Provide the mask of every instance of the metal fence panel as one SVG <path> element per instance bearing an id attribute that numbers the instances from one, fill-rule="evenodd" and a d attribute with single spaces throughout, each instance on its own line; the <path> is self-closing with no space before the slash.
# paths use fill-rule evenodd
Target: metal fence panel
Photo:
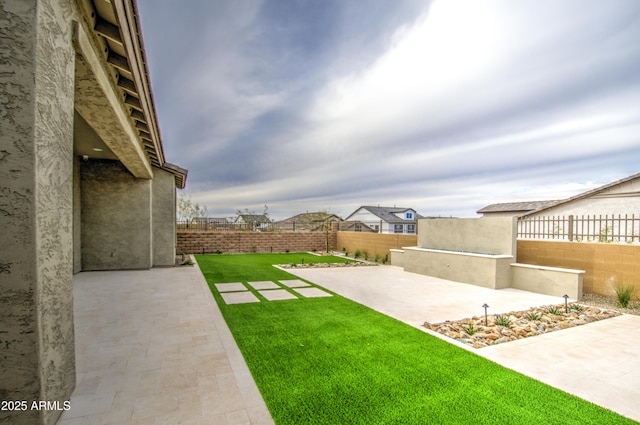
<path id="1" fill-rule="evenodd" d="M 576 241 L 595 242 L 640 243 L 640 216 L 625 214 L 616 215 L 582 215 L 522 217 L 518 219 L 518 238 L 525 239 L 546 239 Z"/>

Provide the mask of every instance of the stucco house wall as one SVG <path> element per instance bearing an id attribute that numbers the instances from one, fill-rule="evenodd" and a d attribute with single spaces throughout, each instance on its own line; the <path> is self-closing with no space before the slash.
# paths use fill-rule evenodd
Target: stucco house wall
<path id="1" fill-rule="evenodd" d="M 82 242 L 82 271 L 98 270 L 143 269 L 152 267 L 152 224 L 151 220 L 152 180 L 136 179 L 119 162 L 113 161 L 90 160 L 81 164 L 82 220 L 81 238 Z"/>
<path id="2" fill-rule="evenodd" d="M 73 7 L 67 1 L 49 0 L 34 1 L 16 0 L 1 0 L 3 34 L 0 38 L 0 54 L 3 71 L 0 75 L 0 97 L 2 104 L 2 130 L 0 134 L 0 178 L 2 182 L 2 195 L 0 199 L 0 227 L 3 233 L 0 248 L 0 321 L 3 330 L 0 336 L 0 395 L 2 400 L 68 400 L 75 384 L 75 373 L 72 288 L 73 246 L 72 232 L 73 118 L 74 92 L 73 66 L 75 54 L 71 45 Z M 17 413 L 5 410 L 0 412 L 0 423 L 53 423 L 58 414 L 50 411 L 30 411 Z"/>
<path id="3" fill-rule="evenodd" d="M 603 191 L 584 198 L 562 203 L 554 207 L 551 207 L 539 212 L 527 215 L 527 217 L 546 216 L 590 215 L 633 214 L 640 215 L 640 178 L 634 180 L 603 190 Z"/>
<path id="4" fill-rule="evenodd" d="M 176 202 L 175 179 L 173 175 L 161 169 L 154 168 L 154 177 L 152 187 L 152 224 L 153 232 L 152 236 L 153 256 L 153 266 L 173 266 L 175 263 L 176 247 L 176 231 L 174 230 L 176 221 Z"/>
<path id="5" fill-rule="evenodd" d="M 166 263 L 176 243 L 153 247 L 175 238 L 175 222 L 170 213 L 151 213 L 154 206 L 175 211 L 175 187 L 184 184 L 186 171 L 164 161 L 144 65 L 137 67 L 144 55 L 139 39 L 135 7 L 133 0 L 114 0 L 101 4 L 112 25 L 120 24 L 119 33 L 129 48 L 117 47 L 136 74 L 135 88 L 140 104 L 135 116 L 116 80 L 120 77 L 107 61 L 107 39 L 96 30 L 95 0 L 0 0 L 0 68 L 0 127 L 0 230 L 0 324 L 0 399 L 5 400 L 46 401 L 63 403 L 69 399 L 76 383 L 73 311 L 73 273 L 85 270 L 112 268 L 150 268 L 155 261 Z M 86 141 L 83 137 L 76 137 L 76 114 L 81 114 L 110 158 L 81 160 L 78 143 Z M 0 410 L 0 423 L 23 424 L 54 424 L 61 411 L 48 409 L 20 411 Z M 169 185 L 169 174 L 175 178 L 174 185 Z"/>

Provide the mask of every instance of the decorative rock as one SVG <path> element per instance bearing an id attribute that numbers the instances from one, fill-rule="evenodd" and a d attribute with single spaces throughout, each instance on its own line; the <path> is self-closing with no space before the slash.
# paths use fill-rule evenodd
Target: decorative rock
<path id="1" fill-rule="evenodd" d="M 511 328 L 502 327 L 495 324 L 495 316 L 489 316 L 489 325 L 484 327 L 484 317 L 475 317 L 459 320 L 433 324 L 425 322 L 424 327 L 469 345 L 474 348 L 480 348 L 501 343 L 530 337 L 553 331 L 565 329 L 620 315 L 616 310 L 602 310 L 594 307 L 582 306 L 579 312 L 574 310 L 564 313 L 565 305 L 554 306 L 562 314 L 556 315 L 547 313 L 551 306 L 533 308 L 525 311 L 511 312 L 501 315 L 508 317 L 511 323 Z M 467 331 L 472 324 L 476 331 L 472 336 Z M 527 317 L 536 317 L 541 320 L 530 321 Z"/>

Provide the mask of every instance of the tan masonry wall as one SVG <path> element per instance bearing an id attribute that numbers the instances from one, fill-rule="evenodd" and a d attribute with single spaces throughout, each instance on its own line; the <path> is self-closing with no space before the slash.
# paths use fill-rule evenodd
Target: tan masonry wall
<path id="1" fill-rule="evenodd" d="M 640 246 L 636 245 L 558 241 L 517 240 L 517 262 L 521 263 L 573 269 L 584 270 L 583 287 L 583 292 L 609 296 L 614 295 L 613 284 L 618 283 L 633 283 L 636 288 L 634 299 L 640 299 Z"/>
<path id="2" fill-rule="evenodd" d="M 213 232 L 185 232 L 177 231 L 177 255 L 186 254 L 215 253 L 219 250 L 223 253 L 246 253 L 255 252 L 259 253 L 278 252 L 326 251 L 326 234 L 322 232 L 257 232 L 235 231 Z M 336 232 L 330 232 L 329 237 L 329 247 L 332 251 L 336 246 Z"/>
<path id="3" fill-rule="evenodd" d="M 353 255 L 357 249 L 364 250 L 365 248 L 368 252 L 370 261 L 374 259 L 377 253 L 383 259 L 387 254 L 389 262 L 391 257 L 389 250 L 394 249 L 411 246 L 417 246 L 417 235 L 395 234 L 365 233 L 357 232 L 342 232 L 337 232 L 337 249 L 342 252 L 345 248 L 349 251 L 349 255 Z"/>

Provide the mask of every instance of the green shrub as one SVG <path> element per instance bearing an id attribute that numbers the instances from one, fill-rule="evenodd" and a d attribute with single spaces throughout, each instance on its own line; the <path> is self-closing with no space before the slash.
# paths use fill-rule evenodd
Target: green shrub
<path id="1" fill-rule="evenodd" d="M 368 260 L 369 256 L 368 250 L 364 249 L 363 248 L 362 253 L 363 257 L 365 261 Z"/>
<path id="2" fill-rule="evenodd" d="M 467 326 L 462 325 L 463 330 L 469 335 L 472 336 L 477 332 L 477 328 L 475 327 L 473 323 L 472 323 Z"/>
<path id="3" fill-rule="evenodd" d="M 550 314 L 556 315 L 560 315 L 561 314 L 560 310 L 556 307 L 554 306 L 552 306 L 548 308 L 547 312 Z"/>
<path id="4" fill-rule="evenodd" d="M 362 255 L 362 253 L 360 249 L 356 249 L 355 253 L 354 254 L 354 258 L 356 258 L 356 259 L 361 257 Z"/>
<path id="5" fill-rule="evenodd" d="M 530 321 L 537 321 L 541 319 L 541 316 L 538 314 L 534 312 L 531 312 L 527 314 L 526 318 Z"/>
<path id="6" fill-rule="evenodd" d="M 506 316 L 501 315 L 497 315 L 495 318 L 495 323 L 496 325 L 509 328 L 511 326 L 511 322 L 509 318 Z"/>
<path id="7" fill-rule="evenodd" d="M 579 312 L 584 310 L 584 308 L 582 305 L 573 303 L 575 304 L 571 304 L 569 308 L 573 311 Z"/>
<path id="8" fill-rule="evenodd" d="M 629 306 L 632 296 L 635 290 L 635 286 L 631 283 L 621 282 L 623 283 L 618 283 L 614 285 L 614 290 L 615 290 L 618 302 L 621 307 L 626 308 Z"/>

